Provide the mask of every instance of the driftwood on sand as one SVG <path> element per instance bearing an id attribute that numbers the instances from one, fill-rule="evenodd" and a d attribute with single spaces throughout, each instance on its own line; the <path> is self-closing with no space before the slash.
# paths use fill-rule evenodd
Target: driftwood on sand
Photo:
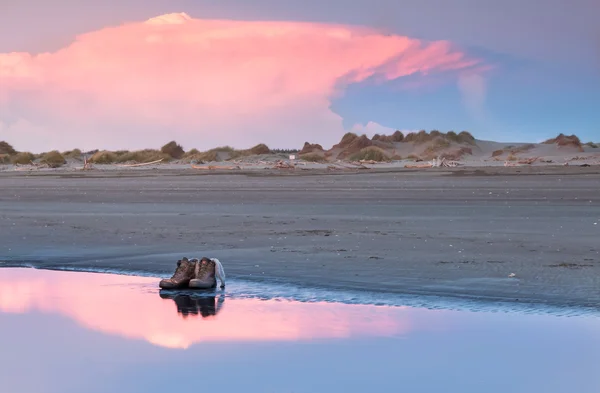
<path id="1" fill-rule="evenodd" d="M 191 167 L 195 169 L 206 170 L 238 170 L 242 168 L 239 166 L 228 166 L 216 165 L 200 166 L 192 164 Z"/>
<path id="2" fill-rule="evenodd" d="M 435 158 L 435 159 L 429 162 L 421 164 L 409 164 L 405 165 L 405 168 L 427 168 L 448 167 L 456 167 L 462 165 L 457 161 L 447 160 L 444 158 Z"/>
<path id="3" fill-rule="evenodd" d="M 295 169 L 295 165 L 293 164 L 282 161 L 277 161 L 273 167 L 273 169 Z"/>
<path id="4" fill-rule="evenodd" d="M 513 162 L 505 161 L 504 164 L 505 167 L 512 167 L 524 165 L 531 165 L 540 158 L 538 157 L 534 157 L 530 158 L 522 159 L 516 162 Z"/>
<path id="5" fill-rule="evenodd" d="M 163 161 L 162 157 L 161 159 L 154 161 L 145 163 L 131 164 L 121 164 L 118 166 L 125 167 L 137 167 L 150 165 L 158 163 L 162 161 Z"/>

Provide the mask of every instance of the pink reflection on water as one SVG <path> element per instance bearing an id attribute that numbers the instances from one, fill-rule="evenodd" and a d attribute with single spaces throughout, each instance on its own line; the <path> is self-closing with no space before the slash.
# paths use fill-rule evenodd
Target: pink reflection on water
<path id="1" fill-rule="evenodd" d="M 158 288 L 159 279 L 154 278 L 88 273 L 80 273 L 26 269 L 0 269 L 0 311 L 7 313 L 25 313 L 37 311 L 67 316 L 86 328 L 131 339 L 141 339 L 162 347 L 186 349 L 195 343 L 214 341 L 292 341 L 363 336 L 383 336 L 407 334 L 415 328 L 410 319 L 410 309 L 327 303 L 305 303 L 286 301 L 224 298 L 219 296 L 200 299 L 182 297 L 160 298 Z"/>

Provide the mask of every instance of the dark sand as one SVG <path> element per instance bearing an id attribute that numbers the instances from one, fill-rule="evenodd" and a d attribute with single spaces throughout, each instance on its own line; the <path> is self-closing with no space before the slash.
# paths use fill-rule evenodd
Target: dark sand
<path id="1" fill-rule="evenodd" d="M 489 168 L 478 170 L 429 170 L 319 174 L 306 171 L 292 173 L 208 174 L 191 170 L 171 171 L 148 170 L 77 173 L 0 173 L 0 262 L 0 266 L 30 265 L 48 268 L 96 268 L 146 272 L 170 277 L 178 257 L 208 256 L 221 258 L 228 277 L 314 285 L 328 288 L 361 289 L 412 294 L 424 294 L 599 308 L 600 302 L 600 176 L 596 168 L 558 167 L 554 168 Z"/>

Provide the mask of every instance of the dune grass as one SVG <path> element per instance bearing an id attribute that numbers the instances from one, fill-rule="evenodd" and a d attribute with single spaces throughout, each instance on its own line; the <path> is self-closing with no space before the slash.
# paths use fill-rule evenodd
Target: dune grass
<path id="1" fill-rule="evenodd" d="M 376 161 L 381 162 L 386 161 L 390 161 L 390 159 L 386 152 L 382 149 L 378 147 L 374 146 L 368 146 L 355 153 L 350 156 L 350 160 L 355 161 L 359 161 L 363 160 L 370 161 Z"/>
<path id="2" fill-rule="evenodd" d="M 17 153 L 17 152 L 13 147 L 12 145 L 5 141 L 0 141 L 0 155 L 13 155 Z"/>
<path id="3" fill-rule="evenodd" d="M 340 142 L 336 145 L 339 147 L 345 147 L 351 144 L 354 140 L 358 138 L 358 135 L 354 133 L 350 132 L 347 132 L 342 138 Z"/>
<path id="4" fill-rule="evenodd" d="M 35 158 L 34 154 L 27 152 L 19 152 L 11 157 L 11 163 L 14 165 L 28 165 L 32 163 L 35 159 Z"/>
<path id="5" fill-rule="evenodd" d="M 89 162 L 95 164 L 104 164 L 127 163 L 145 163 L 155 161 L 162 159 L 164 163 L 169 161 L 173 158 L 169 155 L 158 150 L 150 149 L 144 149 L 146 150 L 132 151 L 118 151 L 114 152 L 105 150 L 96 152 L 89 158 Z"/>
<path id="6" fill-rule="evenodd" d="M 160 151 L 162 152 L 160 153 L 167 155 L 171 158 L 177 159 L 181 159 L 184 156 L 185 152 L 181 145 L 174 141 L 171 141 L 163 146 Z"/>
<path id="7" fill-rule="evenodd" d="M 305 142 L 303 148 L 297 153 L 300 155 L 308 154 L 309 153 L 313 153 L 315 150 L 320 151 L 324 151 L 322 145 L 318 144 L 311 144 L 307 142 Z"/>
<path id="8" fill-rule="evenodd" d="M 40 162 L 47 165 L 51 168 L 57 168 L 62 166 L 66 164 L 66 160 L 63 155 L 59 152 L 55 150 L 53 150 L 43 155 Z"/>
<path id="9" fill-rule="evenodd" d="M 182 160 L 185 162 L 216 162 L 226 160 L 233 160 L 248 156 L 269 154 L 273 153 L 266 144 L 259 144 L 247 149 L 239 150 L 229 146 L 223 146 L 215 148 L 202 152 L 196 149 L 192 149 L 183 155 Z M 290 150 L 290 152 L 294 152 L 294 150 Z"/>
<path id="10" fill-rule="evenodd" d="M 444 139 L 450 142 L 461 144 L 467 144 L 474 145 L 476 144 L 475 139 L 472 134 L 467 131 L 462 131 L 458 134 L 453 131 L 449 131 L 446 133 L 441 132 L 438 130 L 432 130 L 429 134 L 426 130 L 421 130 L 416 133 L 410 133 L 403 137 L 403 142 L 411 142 L 417 144 L 422 144 L 440 138 Z"/>
<path id="11" fill-rule="evenodd" d="M 117 162 L 118 156 L 115 152 L 105 151 L 100 151 L 95 153 L 87 160 L 91 163 L 96 164 L 112 164 Z"/>
<path id="12" fill-rule="evenodd" d="M 441 151 L 450 147 L 451 143 L 447 140 L 442 138 L 443 137 L 438 137 L 434 140 L 433 141 L 431 145 L 430 145 L 424 150 L 423 155 L 427 157 L 435 158 L 439 153 Z"/>
<path id="13" fill-rule="evenodd" d="M 323 155 L 316 153 L 307 153 L 305 154 L 299 155 L 299 159 L 309 162 L 321 163 L 327 161 L 325 157 Z"/>
<path id="14" fill-rule="evenodd" d="M 63 156 L 68 159 L 80 159 L 82 155 L 82 151 L 79 149 L 74 149 L 72 150 L 66 151 L 62 153 Z"/>
<path id="15" fill-rule="evenodd" d="M 156 161 L 162 159 L 164 163 L 169 161 L 173 158 L 170 155 L 154 149 L 145 149 L 142 150 L 127 152 L 117 156 L 117 162 L 120 163 L 144 163 Z"/>
<path id="16" fill-rule="evenodd" d="M 404 141 L 405 142 L 420 144 L 423 143 L 430 141 L 435 138 L 435 136 L 431 136 L 428 132 L 424 130 L 420 130 L 419 132 L 415 133 L 410 133 L 405 136 Z"/>
<path id="17" fill-rule="evenodd" d="M 567 135 L 560 133 L 557 137 L 549 139 L 543 142 L 543 144 L 555 144 L 561 147 L 572 147 L 577 148 L 578 151 L 583 152 L 583 146 L 580 139 L 575 135 Z"/>

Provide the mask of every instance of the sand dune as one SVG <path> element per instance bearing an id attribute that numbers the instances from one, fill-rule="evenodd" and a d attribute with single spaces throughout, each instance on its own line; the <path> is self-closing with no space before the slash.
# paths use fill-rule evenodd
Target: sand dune
<path id="1" fill-rule="evenodd" d="M 189 168 L 191 164 L 195 169 L 227 170 L 294 169 L 299 166 L 303 169 L 337 169 L 382 167 L 391 168 L 403 168 L 437 166 L 442 162 L 453 162 L 452 166 L 472 167 L 542 165 L 589 166 L 600 165 L 600 149 L 596 143 L 589 142 L 584 145 L 575 135 L 567 136 L 562 134 L 541 143 L 506 143 L 477 139 L 467 132 L 456 133 L 452 132 L 444 133 L 435 130 L 430 132 L 422 131 L 405 135 L 398 131 L 392 135 L 374 135 L 370 137 L 348 133 L 338 143 L 327 149 L 317 143 L 306 142 L 301 149 L 273 150 L 264 144 L 241 150 L 226 146 L 216 148 L 203 152 L 193 149 L 186 151 L 173 141 L 159 149 L 149 149 L 138 151 L 99 151 L 83 152 L 76 150 L 61 153 L 54 151 L 37 155 L 18 151 L 6 142 L 0 142 L 0 171 L 65 170 L 100 169 L 104 170 L 147 169 L 164 168 L 168 169 Z"/>

